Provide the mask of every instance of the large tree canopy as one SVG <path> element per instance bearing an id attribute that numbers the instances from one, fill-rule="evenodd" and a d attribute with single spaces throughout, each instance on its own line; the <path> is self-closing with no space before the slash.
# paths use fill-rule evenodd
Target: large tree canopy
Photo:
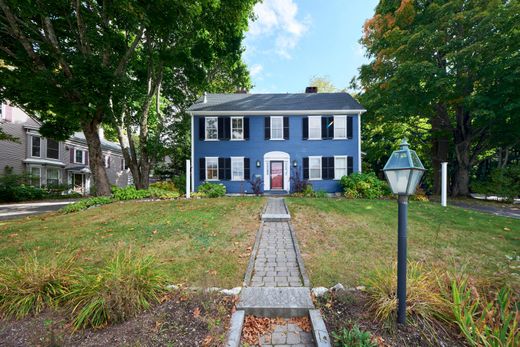
<path id="1" fill-rule="evenodd" d="M 89 146 L 91 167 L 97 192 L 102 195 L 111 193 L 104 167 L 98 130 L 102 123 L 116 124 L 126 106 L 134 109 L 141 119 L 130 123 L 143 128 L 142 117 L 146 118 L 154 95 L 162 84 L 162 96 L 179 95 L 187 83 L 202 87 L 217 63 L 224 61 L 236 67 L 240 58 L 242 38 L 254 1 L 227 0 L 141 1 L 129 0 L 64 2 L 56 0 L 41 2 L 11 0 L 0 0 L 0 58 L 4 63 L 0 68 L 0 99 L 6 99 L 27 111 L 42 123 L 41 131 L 44 135 L 62 139 L 80 129 L 84 132 Z"/>
<path id="2" fill-rule="evenodd" d="M 481 0 L 472 1 L 458 0 L 382 0 L 377 7 L 374 17 L 367 21 L 362 41 L 372 62 L 361 67 L 359 81 L 363 92 L 361 96 L 362 102 L 369 111 L 364 118 L 368 127 L 379 132 L 386 141 L 395 142 L 389 136 L 410 133 L 430 142 L 434 186 L 438 186 L 439 162 L 452 159 L 455 168 L 452 183 L 452 195 L 465 195 L 469 193 L 468 183 L 471 168 L 481 160 L 486 151 L 501 143 L 509 143 L 520 131 L 520 65 L 520 32 L 517 27 L 520 20 L 520 5 L 519 1 Z M 380 123 L 399 125 L 387 132 L 379 128 Z"/>

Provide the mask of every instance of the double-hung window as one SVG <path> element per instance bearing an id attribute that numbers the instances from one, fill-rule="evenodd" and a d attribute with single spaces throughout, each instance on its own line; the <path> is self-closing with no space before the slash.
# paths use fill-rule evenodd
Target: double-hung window
<path id="1" fill-rule="evenodd" d="M 243 140 L 244 138 L 244 121 L 243 117 L 231 117 L 231 140 Z"/>
<path id="2" fill-rule="evenodd" d="M 243 181 L 244 179 L 244 158 L 242 157 L 231 157 L 231 171 L 232 177 L 231 177 L 233 181 Z"/>
<path id="3" fill-rule="evenodd" d="M 270 118 L 271 135 L 270 138 L 272 140 L 282 140 L 284 139 L 283 132 L 283 117 L 274 116 Z"/>
<path id="4" fill-rule="evenodd" d="M 321 139 L 321 117 L 319 116 L 310 116 L 308 117 L 309 131 L 309 139 Z"/>
<path id="5" fill-rule="evenodd" d="M 41 157 L 41 138 L 38 136 L 31 136 L 31 156 L 34 157 Z"/>
<path id="6" fill-rule="evenodd" d="M 31 166 L 30 171 L 30 175 L 31 185 L 35 186 L 36 187 L 41 187 L 41 167 L 37 166 Z"/>
<path id="7" fill-rule="evenodd" d="M 218 158 L 216 157 L 206 157 L 205 164 L 206 162 L 206 180 L 218 180 Z"/>
<path id="8" fill-rule="evenodd" d="M 60 170 L 57 168 L 47 168 L 47 186 L 55 186 L 59 184 L 60 174 Z"/>
<path id="9" fill-rule="evenodd" d="M 346 139 L 347 137 L 347 120 L 346 116 L 334 116 L 334 139 Z"/>
<path id="10" fill-rule="evenodd" d="M 320 157 L 309 157 L 309 179 L 312 180 L 320 180 L 321 178 L 322 170 L 321 166 L 322 162 L 322 158 Z"/>
<path id="11" fill-rule="evenodd" d="M 205 120 L 205 139 L 208 140 L 218 140 L 218 118 L 216 117 L 206 117 Z"/>
<path id="12" fill-rule="evenodd" d="M 347 162 L 347 156 L 335 156 L 334 159 L 334 179 L 338 180 L 342 178 L 344 176 L 348 175 Z"/>
<path id="13" fill-rule="evenodd" d="M 74 158 L 74 163 L 83 164 L 85 163 L 85 153 L 84 151 L 79 149 L 75 149 Z"/>
<path id="14" fill-rule="evenodd" d="M 47 140 L 47 158 L 55 159 L 59 159 L 59 142 L 49 138 Z"/>

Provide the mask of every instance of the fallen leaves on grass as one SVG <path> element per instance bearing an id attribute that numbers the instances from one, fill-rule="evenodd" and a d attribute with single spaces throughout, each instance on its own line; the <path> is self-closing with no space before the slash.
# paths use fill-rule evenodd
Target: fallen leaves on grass
<path id="1" fill-rule="evenodd" d="M 201 312 L 199 307 L 196 307 L 193 312 L 193 317 L 196 318 L 200 317 L 200 314 Z"/>

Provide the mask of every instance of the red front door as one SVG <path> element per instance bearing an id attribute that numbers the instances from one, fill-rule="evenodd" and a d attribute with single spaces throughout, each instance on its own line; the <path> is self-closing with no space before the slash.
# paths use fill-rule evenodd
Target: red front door
<path id="1" fill-rule="evenodd" d="M 282 190 L 283 188 L 283 161 L 272 161 L 270 162 L 271 182 L 271 189 L 274 190 L 279 189 L 277 190 Z"/>

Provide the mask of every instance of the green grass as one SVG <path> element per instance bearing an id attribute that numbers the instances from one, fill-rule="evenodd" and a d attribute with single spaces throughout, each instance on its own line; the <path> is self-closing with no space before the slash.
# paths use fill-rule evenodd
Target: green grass
<path id="1" fill-rule="evenodd" d="M 35 252 L 42 261 L 61 255 L 75 255 L 80 265 L 86 268 L 98 268 L 117 251 L 132 248 L 144 254 L 154 256 L 173 283 L 179 284 L 228 287 L 240 285 L 254 236 L 259 224 L 258 217 L 265 200 L 260 198 L 223 198 L 221 199 L 203 199 L 150 202 L 119 202 L 76 213 L 66 214 L 55 213 L 14 221 L 0 222 L 0 260 L 22 261 L 24 254 Z"/>
<path id="2" fill-rule="evenodd" d="M 340 282 L 349 286 L 361 285 L 367 273 L 381 266 L 387 266 L 396 260 L 397 246 L 397 204 L 395 200 L 364 200 L 287 198 L 307 270 L 314 286 L 322 285 L 327 286 Z M 409 206 L 408 247 L 408 260 L 421 261 L 436 269 L 456 271 L 462 270 L 487 284 L 499 285 L 505 283 L 515 286 L 520 286 L 519 260 L 509 260 L 520 257 L 520 220 L 502 217 L 451 207 L 443 208 L 437 203 L 410 201 Z"/>

